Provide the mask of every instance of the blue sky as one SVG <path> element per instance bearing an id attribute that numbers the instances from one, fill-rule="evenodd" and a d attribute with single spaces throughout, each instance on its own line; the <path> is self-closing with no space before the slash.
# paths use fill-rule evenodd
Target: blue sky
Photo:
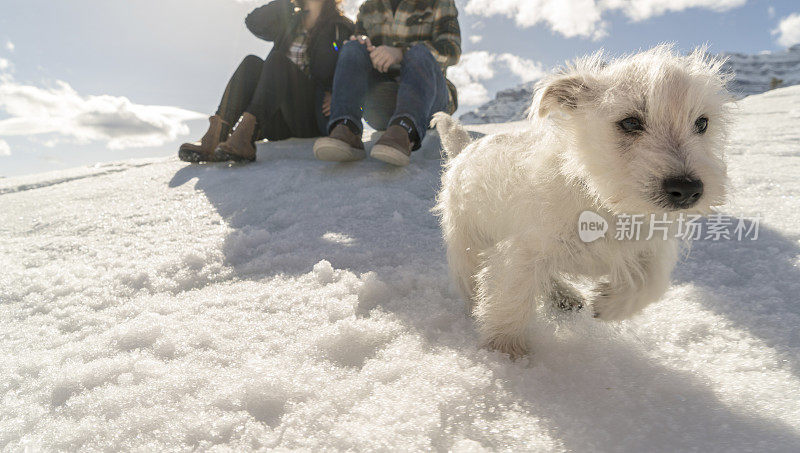
<path id="1" fill-rule="evenodd" d="M 0 176 L 27 174 L 121 159 L 173 155 L 181 142 L 198 138 L 205 130 L 207 116 L 213 112 L 229 75 L 246 54 L 266 55 L 270 45 L 251 36 L 243 26 L 244 15 L 260 3 L 240 0 L 0 0 Z M 750 53 L 781 50 L 800 40 L 800 2 L 794 1 L 700 0 L 458 0 L 466 58 L 449 73 L 460 88 L 465 102 L 475 104 L 489 99 L 500 89 L 530 80 L 562 61 L 603 48 L 613 53 L 625 53 L 670 40 L 684 51 L 707 42 L 713 52 L 730 51 Z M 352 12 L 359 0 L 347 0 L 346 7 Z"/>

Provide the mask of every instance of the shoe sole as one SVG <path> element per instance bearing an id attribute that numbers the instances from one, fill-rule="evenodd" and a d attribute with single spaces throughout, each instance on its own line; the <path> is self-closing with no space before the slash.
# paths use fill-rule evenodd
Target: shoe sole
<path id="1" fill-rule="evenodd" d="M 179 159 L 184 162 L 193 163 L 197 163 L 201 161 L 201 154 L 195 151 L 180 149 L 178 155 Z"/>
<path id="2" fill-rule="evenodd" d="M 214 156 L 217 162 L 253 162 L 257 159 L 254 157 L 246 157 L 235 154 L 228 153 L 220 150 L 216 150 Z"/>
<path id="3" fill-rule="evenodd" d="M 179 160 L 190 163 L 215 162 L 214 156 L 209 156 L 201 152 L 193 150 L 184 149 L 180 149 L 178 154 Z"/>
<path id="4" fill-rule="evenodd" d="M 401 151 L 389 146 L 377 144 L 379 145 L 374 145 L 370 153 L 371 157 L 378 160 L 397 166 L 401 167 L 409 165 L 410 161 L 410 157 Z"/>
<path id="5" fill-rule="evenodd" d="M 213 154 L 215 161 L 222 162 L 252 162 L 256 160 L 256 156 L 255 152 L 252 156 L 244 156 L 234 153 L 226 151 L 224 144 L 220 144 L 215 150 Z"/>
<path id="6" fill-rule="evenodd" d="M 315 156 L 318 160 L 332 162 L 350 162 L 364 159 L 366 156 L 365 150 L 349 146 L 345 143 L 339 140 L 324 137 L 317 140 L 314 145 L 313 150 Z"/>

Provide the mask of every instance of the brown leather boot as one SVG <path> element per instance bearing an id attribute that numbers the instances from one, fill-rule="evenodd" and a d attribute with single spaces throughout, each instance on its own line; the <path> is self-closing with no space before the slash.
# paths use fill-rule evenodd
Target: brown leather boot
<path id="1" fill-rule="evenodd" d="M 257 120 L 255 116 L 249 113 L 244 113 L 239 120 L 229 138 L 217 146 L 214 153 L 217 160 L 224 161 L 256 161 L 256 148 L 253 140 L 257 125 Z"/>
<path id="2" fill-rule="evenodd" d="M 337 125 L 331 132 L 328 137 L 323 137 L 316 140 L 313 149 L 315 157 L 320 160 L 332 162 L 349 162 L 363 159 L 366 153 L 360 136 L 354 134 L 348 126 L 342 123 Z"/>
<path id="3" fill-rule="evenodd" d="M 214 115 L 209 118 L 210 125 L 206 133 L 199 142 L 187 143 L 182 144 L 179 149 L 179 159 L 186 162 L 210 162 L 215 161 L 214 152 L 222 138 L 224 130 L 230 127 L 220 116 Z"/>
<path id="4" fill-rule="evenodd" d="M 394 125 L 389 127 L 372 148 L 370 155 L 374 158 L 396 166 L 407 166 L 410 162 L 410 158 L 412 145 L 407 130 L 399 125 Z"/>

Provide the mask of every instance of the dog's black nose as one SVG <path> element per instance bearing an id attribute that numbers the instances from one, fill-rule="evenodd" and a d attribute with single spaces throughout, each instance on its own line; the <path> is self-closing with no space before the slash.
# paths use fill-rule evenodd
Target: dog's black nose
<path id="1" fill-rule="evenodd" d="M 703 195 L 703 184 L 701 180 L 695 179 L 687 177 L 681 178 L 672 178 L 664 181 L 663 186 L 664 191 L 669 202 L 677 208 L 687 208 L 696 204 Z"/>

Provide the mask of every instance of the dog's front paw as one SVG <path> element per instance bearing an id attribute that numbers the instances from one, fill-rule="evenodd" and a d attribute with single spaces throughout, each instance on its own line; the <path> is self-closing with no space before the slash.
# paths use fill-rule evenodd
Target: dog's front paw
<path id="1" fill-rule="evenodd" d="M 501 352 L 509 355 L 512 360 L 515 360 L 524 356 L 528 353 L 528 347 L 523 337 L 504 335 L 498 335 L 488 339 L 485 343 L 487 348 Z"/>

